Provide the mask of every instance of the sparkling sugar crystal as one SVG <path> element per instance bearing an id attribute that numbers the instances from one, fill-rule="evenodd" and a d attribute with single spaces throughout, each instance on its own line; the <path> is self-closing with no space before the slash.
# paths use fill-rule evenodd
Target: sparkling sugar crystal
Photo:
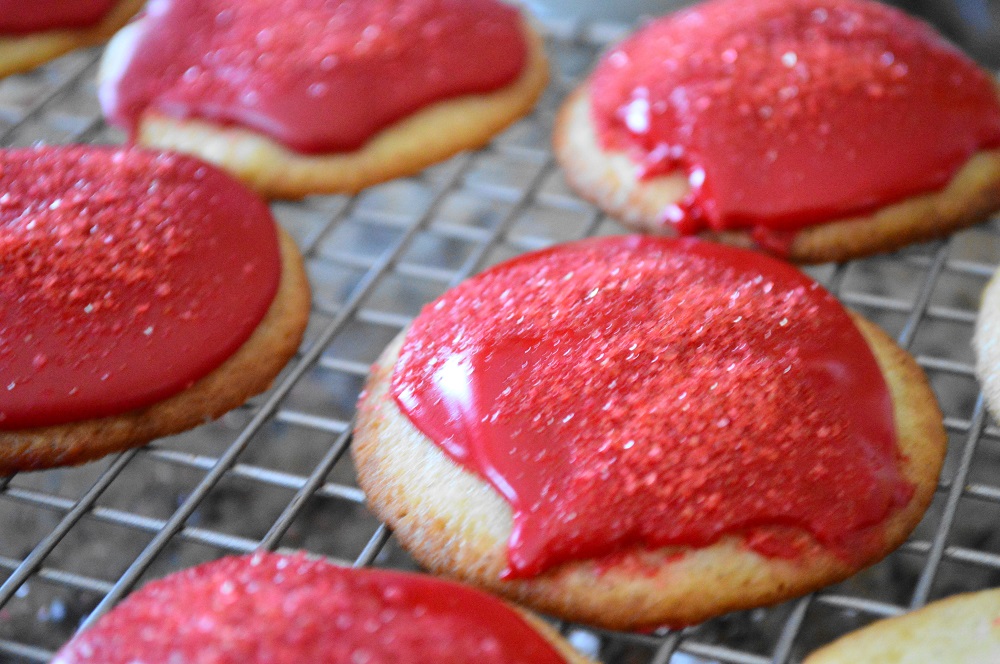
<path id="1" fill-rule="evenodd" d="M 624 545 L 708 544 L 723 534 L 769 524 L 795 524 L 841 555 L 851 557 L 857 531 L 880 520 L 909 489 L 899 474 L 891 403 L 879 369 L 861 334 L 835 299 L 794 268 L 749 252 L 697 243 L 615 238 L 570 245 L 502 265 L 446 293 L 416 319 L 401 352 L 391 385 L 397 401 L 412 421 L 456 459 L 490 481 L 515 507 L 515 529 L 510 545 L 510 574 L 531 575 L 557 562 L 611 552 Z"/>
<path id="2" fill-rule="evenodd" d="M 522 617 L 500 601 L 469 588 L 427 577 L 383 571 L 346 569 L 300 555 L 256 554 L 251 557 L 221 559 L 152 583 L 132 595 L 88 631 L 76 637 L 56 657 L 53 664 L 134 664 L 138 662 L 211 662 L 217 664 L 301 664 L 307 662 L 338 664 L 396 664 L 400 662 L 445 662 L 455 664 L 566 664 L 564 660 Z"/>

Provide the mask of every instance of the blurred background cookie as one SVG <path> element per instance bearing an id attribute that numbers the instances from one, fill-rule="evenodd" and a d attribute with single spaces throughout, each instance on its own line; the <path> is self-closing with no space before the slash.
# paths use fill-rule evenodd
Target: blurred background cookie
<path id="1" fill-rule="evenodd" d="M 989 410 L 996 416 L 1000 413 L 1000 281 L 995 274 L 987 284 L 982 296 L 972 343 L 976 353 L 976 374 L 982 385 L 983 393 Z"/>
<path id="2" fill-rule="evenodd" d="M 355 0 L 327 4 L 294 0 L 170 0 L 154 4 L 145 16 L 113 39 L 103 61 L 100 94 L 105 114 L 141 144 L 192 153 L 226 168 L 267 196 L 295 198 L 318 192 L 353 192 L 375 183 L 418 171 L 461 150 L 478 147 L 531 109 L 547 81 L 547 66 L 541 38 L 515 8 L 495 0 Z"/>
<path id="3" fill-rule="evenodd" d="M 0 76 L 25 71 L 75 49 L 103 42 L 129 21 L 143 6 L 144 0 L 17 0 L 1 0 L 0 5 Z"/>
<path id="4" fill-rule="evenodd" d="M 993 78 L 927 25 L 895 9 L 865 0 L 831 3 L 818 0 L 712 0 L 653 22 L 607 53 L 589 79 L 565 103 L 555 131 L 556 150 L 571 186 L 631 228 L 659 234 L 703 234 L 806 262 L 840 260 L 890 250 L 977 223 L 1000 206 L 1000 104 Z"/>
<path id="5" fill-rule="evenodd" d="M 808 657 L 804 664 L 852 664 L 858 662 L 870 662 L 882 664 L 982 664 L 1000 661 L 1000 590 L 988 590 L 955 596 L 931 604 L 917 611 L 894 618 L 883 620 L 848 635 Z"/>

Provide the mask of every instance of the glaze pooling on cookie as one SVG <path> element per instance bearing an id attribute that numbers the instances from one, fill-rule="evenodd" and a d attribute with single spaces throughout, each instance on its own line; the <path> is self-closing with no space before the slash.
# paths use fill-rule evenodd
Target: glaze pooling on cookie
<path id="1" fill-rule="evenodd" d="M 801 538 L 789 532 L 805 532 L 840 557 L 850 561 L 878 546 L 878 524 L 910 499 L 913 489 L 901 475 L 891 398 L 873 354 L 847 313 L 831 295 L 793 267 L 749 252 L 690 240 L 615 238 L 578 243 L 512 260 L 457 287 L 424 309 L 408 332 L 391 380 L 391 394 L 408 419 L 455 461 L 491 484 L 514 508 L 514 526 L 508 545 L 508 577 L 530 577 L 565 561 L 595 558 L 634 546 L 709 545 L 727 534 L 744 535 L 747 546 L 767 556 L 794 557 L 801 552 Z"/>
<path id="2" fill-rule="evenodd" d="M 247 340 L 271 305 L 281 272 L 275 225 L 264 201 L 220 171 L 191 157 L 88 147 L 47 148 L 0 151 L 0 355 L 0 430 L 36 427 L 123 413 L 177 394 L 219 366 Z"/>
<path id="3" fill-rule="evenodd" d="M 114 7 L 119 0 L 0 0 L 0 35 L 8 35 L 25 34 L 50 30 L 86 28 L 98 24 Z"/>
<path id="4" fill-rule="evenodd" d="M 525 67 L 527 52 L 520 15 L 514 8 L 493 0 L 353 0 L 333 4 L 317 0 L 166 0 L 151 4 L 124 59 L 101 87 L 100 94 L 106 116 L 135 133 L 144 111 L 151 110 L 174 118 L 197 118 L 245 127 L 260 132 L 303 154 L 330 153 L 357 149 L 383 128 L 433 102 L 464 95 L 494 91 L 515 80 Z"/>
<path id="5" fill-rule="evenodd" d="M 994 81 L 928 26 L 890 7 L 860 0 L 715 0 L 654 22 L 604 56 L 589 84 L 592 119 L 604 149 L 628 152 L 646 179 L 678 171 L 687 174 L 692 191 L 685 200 L 663 211 L 663 221 L 686 235 L 704 230 L 753 229 L 762 244 L 776 250 L 789 244 L 789 231 L 862 213 L 944 186 L 975 152 L 1000 145 L 1000 107 Z"/>
<path id="6" fill-rule="evenodd" d="M 565 664 L 566 659 L 516 612 L 497 599 L 467 587 L 429 577 L 381 570 L 347 569 L 301 555 L 255 554 L 242 558 L 227 558 L 200 566 L 147 585 L 65 647 L 54 660 L 56 664 L 124 664 L 136 661 L 231 662 L 286 664 L 309 662 L 387 664 L 397 662 L 444 662 L 456 664 Z"/>

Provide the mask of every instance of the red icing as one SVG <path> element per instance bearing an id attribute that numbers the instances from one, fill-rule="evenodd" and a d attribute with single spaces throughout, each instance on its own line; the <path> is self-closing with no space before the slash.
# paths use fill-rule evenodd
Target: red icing
<path id="1" fill-rule="evenodd" d="M 942 187 L 977 150 L 1000 146 L 1000 108 L 994 81 L 925 24 L 883 4 L 858 0 L 715 0 L 654 22 L 606 55 L 590 81 L 591 113 L 604 148 L 629 152 L 647 178 L 679 170 L 688 173 L 692 192 L 681 204 L 664 210 L 664 220 L 682 233 L 752 227 L 788 231 L 860 213 Z M 768 246 L 779 250 L 787 238 Z"/>
<path id="2" fill-rule="evenodd" d="M 508 547 L 508 576 L 530 577 L 564 561 L 597 557 L 635 546 L 708 545 L 726 534 L 748 533 L 747 544 L 767 555 L 794 556 L 799 543 L 778 531 L 799 528 L 845 560 L 864 554 L 877 542 L 877 525 L 894 509 L 908 502 L 913 490 L 900 473 L 891 398 L 872 353 L 847 313 L 831 295 L 795 268 L 751 252 L 695 241 L 621 237 L 577 243 L 515 259 L 464 283 L 425 308 L 408 333 L 391 381 L 391 393 L 408 418 L 457 462 L 487 480 L 514 508 L 514 527 Z"/>
<path id="3" fill-rule="evenodd" d="M 112 9 L 119 0 L 0 0 L 0 34 L 22 34 L 48 30 L 82 28 L 93 26 L 102 20 Z"/>
<path id="4" fill-rule="evenodd" d="M 281 268 L 273 220 L 264 202 L 225 174 L 193 158 L 142 151 L 76 147 L 0 151 L 0 309 L 0 429 L 18 429 L 117 414 L 153 403 L 179 392 L 220 365 L 251 335 L 274 299 Z"/>
<path id="5" fill-rule="evenodd" d="M 135 662 L 211 662 L 215 664 L 395 664 L 399 663 L 482 664 L 565 664 L 565 659 L 515 611 L 497 599 L 467 587 L 425 576 L 378 570 L 351 570 L 300 555 L 257 554 L 248 557 L 222 559 L 150 583 L 101 619 L 90 630 L 74 638 L 56 657 L 53 664 L 131 664 Z"/>
<path id="6" fill-rule="evenodd" d="M 460 95 L 493 91 L 513 81 L 523 69 L 527 52 L 518 11 L 495 0 L 349 0 L 333 3 L 316 0 L 167 0 L 152 4 L 140 25 L 142 32 L 127 58 L 101 87 L 101 100 L 107 117 L 134 132 L 146 108 L 177 118 L 195 117 L 252 128 L 304 154 L 356 150 L 381 129 L 433 102 Z"/>

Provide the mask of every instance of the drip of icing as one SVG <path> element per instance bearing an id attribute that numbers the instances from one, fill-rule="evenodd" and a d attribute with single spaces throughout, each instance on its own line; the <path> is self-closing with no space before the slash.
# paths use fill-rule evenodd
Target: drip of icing
<path id="1" fill-rule="evenodd" d="M 119 0 L 0 0 L 0 34 L 25 34 L 50 30 L 86 28 L 98 24 L 114 7 Z"/>
<path id="2" fill-rule="evenodd" d="M 161 0 L 153 2 L 99 90 L 104 112 L 110 120 L 135 134 L 142 116 L 148 110 L 178 118 L 197 118 L 254 129 L 303 154 L 356 150 L 380 130 L 430 104 L 461 95 L 491 92 L 515 80 L 526 63 L 527 48 L 518 11 L 495 0 L 348 0 L 334 4 L 315 0 Z"/>
<path id="3" fill-rule="evenodd" d="M 337 664 L 449 663 L 454 664 L 565 664 L 566 660 L 514 610 L 495 598 L 465 586 L 424 576 L 379 570 L 352 570 L 305 557 L 258 553 L 244 558 L 224 558 L 154 582 L 132 595 L 88 631 L 76 637 L 56 657 L 53 664 L 130 664 L 134 662 L 237 662 L 279 664 L 314 662 Z"/>
<path id="4" fill-rule="evenodd" d="M 912 496 L 912 487 L 901 475 L 891 396 L 871 350 L 845 310 L 828 292 L 792 266 L 750 252 L 691 240 L 611 238 L 568 245 L 510 261 L 458 286 L 424 309 L 408 332 L 391 380 L 391 395 L 410 421 L 457 462 L 489 482 L 514 508 L 514 527 L 508 546 L 508 577 L 531 577 L 563 562 L 611 555 L 633 547 L 707 546 L 727 534 L 745 535 L 746 545 L 767 556 L 799 556 L 803 532 L 840 557 L 851 560 L 878 545 L 879 524 Z"/>
<path id="5" fill-rule="evenodd" d="M 217 367 L 244 344 L 272 303 L 281 269 L 273 218 L 263 200 L 220 171 L 192 158 L 141 151 L 83 147 L 47 148 L 0 151 L 0 334 L 0 430 L 42 426 L 118 414 L 154 403 L 182 391 Z"/>
<path id="6" fill-rule="evenodd" d="M 754 229 L 765 238 L 835 219 L 842 219 L 944 186 L 975 152 L 1000 145 L 1000 106 L 994 81 L 927 25 L 881 3 L 858 0 L 714 0 L 654 22 L 604 56 L 589 84 L 592 115 L 603 148 L 630 153 L 645 179 L 678 171 L 689 175 L 690 196 L 663 212 L 663 220 L 685 235 L 703 230 Z"/>

